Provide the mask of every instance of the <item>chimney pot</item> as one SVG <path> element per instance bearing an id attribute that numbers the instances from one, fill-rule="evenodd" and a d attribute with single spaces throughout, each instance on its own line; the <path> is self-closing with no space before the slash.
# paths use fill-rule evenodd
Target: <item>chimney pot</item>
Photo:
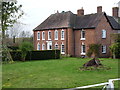
<path id="1" fill-rule="evenodd" d="M 117 17 L 118 17 L 118 13 L 119 9 L 118 7 L 113 7 L 112 10 L 112 16 Z"/>
<path id="2" fill-rule="evenodd" d="M 102 11 L 102 6 L 98 6 L 97 9 L 97 13 L 101 13 Z"/>

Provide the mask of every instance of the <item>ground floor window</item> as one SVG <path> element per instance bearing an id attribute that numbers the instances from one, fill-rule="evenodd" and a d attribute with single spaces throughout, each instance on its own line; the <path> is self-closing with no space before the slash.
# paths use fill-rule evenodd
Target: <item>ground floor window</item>
<path id="1" fill-rule="evenodd" d="M 85 55 L 86 51 L 86 48 L 84 44 L 82 44 L 81 49 L 81 54 L 84 55 Z"/>
<path id="2" fill-rule="evenodd" d="M 40 50 L 40 44 L 38 42 L 37 46 L 37 50 Z"/>
<path id="3" fill-rule="evenodd" d="M 58 46 L 58 44 L 55 44 L 55 49 L 59 49 Z"/>
<path id="4" fill-rule="evenodd" d="M 102 53 L 106 53 L 106 46 L 104 44 L 102 47 Z"/>
<path id="5" fill-rule="evenodd" d="M 42 50 L 45 50 L 45 44 L 42 44 Z"/>
<path id="6" fill-rule="evenodd" d="M 65 47 L 63 43 L 61 46 L 61 54 L 65 54 Z"/>

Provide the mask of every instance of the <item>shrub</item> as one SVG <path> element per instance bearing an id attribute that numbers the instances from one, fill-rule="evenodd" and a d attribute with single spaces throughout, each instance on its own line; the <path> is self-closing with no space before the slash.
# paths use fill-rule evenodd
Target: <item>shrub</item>
<path id="1" fill-rule="evenodd" d="M 99 57 L 99 52 L 100 44 L 90 44 L 89 47 L 89 49 L 87 53 L 87 56 L 90 57 L 94 54 L 94 57 Z"/>
<path id="2" fill-rule="evenodd" d="M 26 55 L 25 60 L 41 60 L 54 59 L 59 59 L 60 57 L 60 50 L 45 50 L 43 51 L 28 51 Z M 20 51 L 12 51 L 10 52 L 12 57 L 14 61 L 19 60 L 21 60 L 22 52 Z"/>
<path id="3" fill-rule="evenodd" d="M 33 49 L 33 45 L 29 42 L 25 42 L 21 43 L 21 45 L 19 47 L 20 51 L 21 49 L 22 55 L 21 56 L 23 61 L 25 61 L 25 57 L 26 57 L 28 51 L 32 51 Z"/>

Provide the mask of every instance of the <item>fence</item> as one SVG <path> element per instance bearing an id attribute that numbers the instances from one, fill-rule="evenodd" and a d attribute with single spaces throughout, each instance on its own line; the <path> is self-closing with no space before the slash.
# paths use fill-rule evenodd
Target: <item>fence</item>
<path id="1" fill-rule="evenodd" d="M 103 89 L 101 90 L 104 90 L 106 88 L 108 90 L 114 90 L 114 81 L 119 80 L 120 80 L 120 78 L 116 79 L 109 79 L 108 82 L 97 84 L 85 86 L 73 88 L 67 89 L 63 89 L 66 90 L 70 90 L 83 89 L 93 87 L 99 86 L 103 86 L 104 85 Z"/>

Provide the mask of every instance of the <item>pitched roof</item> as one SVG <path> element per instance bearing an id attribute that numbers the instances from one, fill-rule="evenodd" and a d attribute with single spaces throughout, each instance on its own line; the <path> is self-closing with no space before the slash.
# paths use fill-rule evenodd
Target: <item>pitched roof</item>
<path id="1" fill-rule="evenodd" d="M 102 16 L 105 15 L 112 28 L 116 30 L 120 29 L 120 24 L 117 23 L 113 17 L 109 16 L 106 15 L 107 14 L 103 12 L 101 13 L 90 14 L 88 15 L 79 16 L 75 14 L 74 14 L 70 11 L 67 12 L 57 13 L 51 15 L 44 21 L 33 30 L 42 30 L 53 29 L 64 28 L 68 28 L 70 27 L 74 29 L 79 29 L 92 28 L 96 28 Z"/>
<path id="2" fill-rule="evenodd" d="M 53 14 L 48 17 L 47 19 L 34 29 L 34 30 L 38 30 L 49 29 L 61 28 L 65 28 L 70 27 L 70 21 L 69 23 L 70 19 L 70 15 L 73 14 L 73 13 L 69 11 L 70 12 L 65 12 Z"/>
<path id="3" fill-rule="evenodd" d="M 81 16 L 77 16 L 75 24 L 75 29 L 80 29 L 91 28 L 95 28 L 98 24 L 103 14 L 104 16 L 104 13 L 103 13 L 95 13 L 97 14 L 92 14 Z"/>
<path id="4" fill-rule="evenodd" d="M 120 24 L 115 20 L 116 19 L 111 16 L 107 16 L 110 24 L 112 28 L 116 30 L 120 30 Z"/>

